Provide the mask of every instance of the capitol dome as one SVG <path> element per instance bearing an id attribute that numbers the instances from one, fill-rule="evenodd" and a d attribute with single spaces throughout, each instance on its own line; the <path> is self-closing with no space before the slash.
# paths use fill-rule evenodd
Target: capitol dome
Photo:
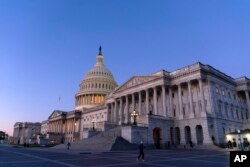
<path id="1" fill-rule="evenodd" d="M 99 53 L 96 58 L 97 61 L 93 68 L 90 69 L 80 84 L 80 89 L 77 93 L 75 97 L 76 99 L 75 109 L 88 108 L 103 104 L 104 104 L 105 96 L 113 91 L 117 85 L 111 72 L 105 66 L 103 62 L 104 56 L 103 58 L 101 47 L 100 45 L 99 52 Z"/>

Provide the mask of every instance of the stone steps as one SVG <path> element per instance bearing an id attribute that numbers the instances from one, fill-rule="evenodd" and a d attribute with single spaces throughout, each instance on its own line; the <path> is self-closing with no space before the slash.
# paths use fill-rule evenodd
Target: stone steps
<path id="1" fill-rule="evenodd" d="M 107 131 L 102 132 L 92 137 L 75 142 L 71 143 L 71 147 L 70 148 L 71 150 L 82 151 L 86 152 L 87 151 L 108 151 L 112 150 L 112 146 L 117 142 L 121 140 L 122 139 L 118 140 L 116 138 L 121 136 L 121 129 L 120 127 L 116 127 Z M 51 149 L 59 149 L 59 150 L 68 148 L 67 147 L 66 144 L 62 144 L 54 147 Z M 117 146 L 113 148 L 113 150 L 119 147 Z"/>

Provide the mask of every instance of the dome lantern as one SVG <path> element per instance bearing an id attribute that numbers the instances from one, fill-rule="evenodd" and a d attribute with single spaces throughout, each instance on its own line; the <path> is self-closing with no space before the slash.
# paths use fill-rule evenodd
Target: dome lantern
<path id="1" fill-rule="evenodd" d="M 98 65 L 100 66 L 103 65 L 103 60 L 104 58 L 102 54 L 102 48 L 100 45 L 99 50 L 99 52 L 96 58 L 97 62 L 95 66 L 99 66 Z"/>

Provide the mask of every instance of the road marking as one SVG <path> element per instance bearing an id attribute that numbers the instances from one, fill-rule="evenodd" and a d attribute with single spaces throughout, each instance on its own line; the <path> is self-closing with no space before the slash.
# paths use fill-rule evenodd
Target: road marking
<path id="1" fill-rule="evenodd" d="M 4 162 L 0 162 L 0 164 L 8 164 L 19 163 L 17 164 L 22 163 L 27 163 L 40 162 L 44 162 L 44 160 L 30 160 L 28 161 L 18 161 Z"/>
<path id="2" fill-rule="evenodd" d="M 192 159 L 187 159 L 190 161 L 204 162 L 212 163 L 221 164 L 225 164 L 225 165 L 230 163 L 218 162 L 206 160 L 202 160 Z"/>
<path id="3" fill-rule="evenodd" d="M 207 155 L 197 156 L 182 158 L 173 158 L 166 160 L 160 160 L 154 161 L 150 161 L 150 163 L 156 162 L 171 161 L 184 160 L 195 161 L 197 160 L 193 158 L 197 158 L 210 157 L 211 157 L 223 155 L 224 154 L 215 154 L 211 155 Z M 200 161 L 217 163 L 219 164 L 222 162 L 217 162 L 204 160 L 200 160 Z M 224 163 L 227 164 L 229 163 Z"/>
<path id="4" fill-rule="evenodd" d="M 58 160 L 53 160 L 46 158 L 44 158 L 37 156 L 24 153 L 21 153 L 13 151 L 5 150 L 7 152 L 16 154 L 21 155 L 28 157 L 36 158 L 44 161 L 51 162 L 62 165 L 70 167 L 81 167 L 79 166 L 70 164 L 62 162 L 56 161 Z"/>

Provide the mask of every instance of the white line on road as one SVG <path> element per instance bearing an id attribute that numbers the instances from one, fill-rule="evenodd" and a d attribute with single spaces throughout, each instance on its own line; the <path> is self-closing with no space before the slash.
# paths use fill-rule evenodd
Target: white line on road
<path id="1" fill-rule="evenodd" d="M 5 150 L 7 152 L 16 154 L 21 155 L 28 157 L 36 158 L 44 161 L 51 162 L 62 165 L 70 167 L 81 167 L 79 166 L 70 164 L 62 162 L 56 161 L 58 160 L 53 160 L 46 158 L 44 158 L 37 156 L 24 153 L 21 153 L 13 151 Z"/>
<path id="2" fill-rule="evenodd" d="M 40 162 L 44 162 L 44 160 L 30 160 L 28 161 L 18 161 L 4 162 L 0 162 L 0 164 L 12 164 L 19 163 L 17 164 L 22 163 L 27 163 Z"/>

